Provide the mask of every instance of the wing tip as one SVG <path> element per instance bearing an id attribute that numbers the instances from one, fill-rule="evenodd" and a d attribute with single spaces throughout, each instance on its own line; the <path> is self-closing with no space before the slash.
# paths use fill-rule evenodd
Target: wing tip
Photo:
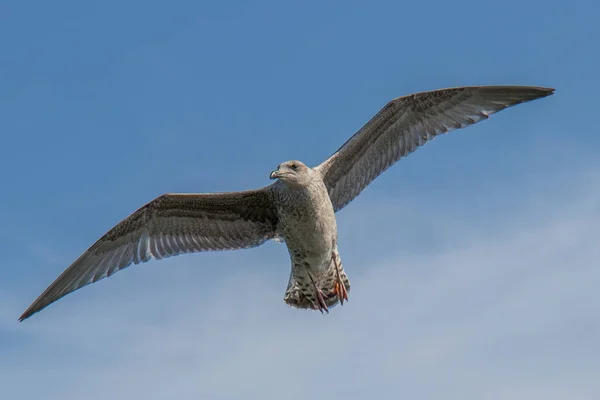
<path id="1" fill-rule="evenodd" d="M 552 87 L 537 86 L 517 85 L 501 85 L 497 86 L 484 86 L 470 87 L 473 89 L 484 92 L 488 92 L 492 93 L 497 92 L 510 92 L 522 94 L 531 96 L 537 98 L 545 97 L 554 94 L 556 89 Z"/>
<path id="2" fill-rule="evenodd" d="M 519 103 L 524 102 L 528 102 L 534 100 L 540 99 L 552 95 L 556 92 L 554 88 L 544 87 L 524 87 L 520 88 L 516 87 L 517 91 L 519 91 L 519 96 L 523 97 Z M 523 92 L 520 92 L 519 89 L 524 90 Z"/>
<path id="3" fill-rule="evenodd" d="M 551 87 L 533 86 L 519 86 L 515 85 L 511 86 L 505 85 L 507 86 L 485 86 L 473 87 L 475 93 L 477 93 L 485 99 L 493 101 L 506 101 L 505 107 L 508 107 L 528 102 L 546 97 L 554 94 L 556 89 Z"/>
<path id="4" fill-rule="evenodd" d="M 18 322 L 22 322 L 41 310 L 35 308 L 35 303 L 34 303 L 24 311 L 22 315 L 18 318 Z"/>
<path id="5" fill-rule="evenodd" d="M 530 89 L 531 89 L 538 94 L 538 98 L 549 96 L 554 94 L 556 89 L 551 87 L 530 87 Z"/>
<path id="6" fill-rule="evenodd" d="M 52 285 L 44 291 L 23 313 L 19 318 L 17 322 L 21 322 L 29 318 L 64 296 L 65 294 L 61 295 L 54 299 L 47 294 L 52 287 Z"/>

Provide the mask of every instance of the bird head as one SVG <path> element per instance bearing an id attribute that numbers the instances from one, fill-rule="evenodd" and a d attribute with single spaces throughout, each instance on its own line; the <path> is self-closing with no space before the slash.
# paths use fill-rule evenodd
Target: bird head
<path id="1" fill-rule="evenodd" d="M 280 179 L 285 185 L 298 187 L 303 186 L 309 186 L 311 179 L 311 169 L 301 162 L 296 160 L 291 160 L 280 164 L 277 169 L 271 172 L 270 179 Z"/>

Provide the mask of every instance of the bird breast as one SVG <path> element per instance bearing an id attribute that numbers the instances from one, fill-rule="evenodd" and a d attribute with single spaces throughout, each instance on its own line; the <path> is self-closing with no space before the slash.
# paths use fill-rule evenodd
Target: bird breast
<path id="1" fill-rule="evenodd" d="M 279 229 L 284 238 L 291 256 L 293 260 L 302 260 L 309 263 L 313 266 L 324 262 L 330 257 L 337 239 L 337 229 L 334 210 L 324 185 L 300 190 L 287 190 L 285 198 L 280 202 L 281 206 L 279 213 Z"/>

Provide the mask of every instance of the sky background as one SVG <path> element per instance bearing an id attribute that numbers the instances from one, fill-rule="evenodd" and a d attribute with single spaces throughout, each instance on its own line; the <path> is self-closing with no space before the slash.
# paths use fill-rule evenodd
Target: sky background
<path id="1" fill-rule="evenodd" d="M 0 2 L 0 222 L 0 397 L 8 399 L 282 399 L 326 398 L 367 399 L 594 399 L 600 397 L 600 146 L 598 123 L 600 7 L 596 1 L 411 1 L 255 2 L 57 1 Z M 272 242 L 254 250 L 186 255 L 135 266 L 66 297 L 21 324 L 16 321 L 24 310 L 66 267 L 106 231 L 144 203 L 165 192 L 235 191 L 268 185 L 268 173 L 282 161 L 295 158 L 316 166 L 391 99 L 414 92 L 457 85 L 516 84 L 556 87 L 556 95 L 509 109 L 475 126 L 437 138 L 390 169 L 338 215 L 340 251 L 352 285 L 349 302 L 326 315 L 287 308 L 282 299 L 289 274 L 289 259 L 285 246 Z"/>

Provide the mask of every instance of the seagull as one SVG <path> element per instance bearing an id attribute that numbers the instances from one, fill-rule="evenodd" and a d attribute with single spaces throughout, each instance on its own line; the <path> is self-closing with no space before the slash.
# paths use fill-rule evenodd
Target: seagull
<path id="1" fill-rule="evenodd" d="M 554 88 L 526 86 L 471 86 L 442 89 L 411 94 L 391 100 L 369 121 L 324 162 L 312 168 L 297 160 L 283 162 L 269 174 L 274 183 L 259 189 L 236 192 L 214 193 L 171 193 L 162 195 L 144 205 L 112 228 L 70 265 L 30 306 L 20 317 L 21 322 L 73 291 L 110 276 L 128 266 L 187 253 L 254 248 L 270 240 L 285 242 L 291 261 L 291 272 L 283 300 L 291 307 L 329 312 L 331 307 L 348 300 L 350 285 L 338 251 L 336 213 L 358 196 L 372 181 L 398 161 L 438 135 L 474 124 L 503 109 L 553 94 Z"/>

